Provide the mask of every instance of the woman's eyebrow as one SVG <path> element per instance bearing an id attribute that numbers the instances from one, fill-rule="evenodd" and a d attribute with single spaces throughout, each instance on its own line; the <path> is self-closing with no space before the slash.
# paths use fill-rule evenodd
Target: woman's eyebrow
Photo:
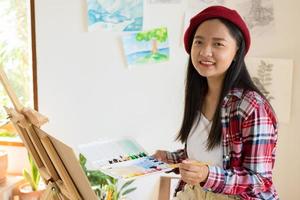
<path id="1" fill-rule="evenodd" d="M 213 37 L 212 40 L 217 41 L 228 41 L 224 38 L 220 37 Z M 203 36 L 199 35 L 195 35 L 194 38 L 195 39 L 205 39 Z"/>
<path id="2" fill-rule="evenodd" d="M 216 41 L 227 41 L 225 38 L 215 37 L 211 38 Z"/>
<path id="3" fill-rule="evenodd" d="M 194 39 L 204 39 L 204 37 L 202 36 L 196 35 L 195 34 Z"/>

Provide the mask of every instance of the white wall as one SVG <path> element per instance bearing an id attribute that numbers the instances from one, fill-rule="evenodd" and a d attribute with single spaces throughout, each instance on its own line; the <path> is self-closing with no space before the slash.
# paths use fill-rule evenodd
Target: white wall
<path id="1" fill-rule="evenodd" d="M 114 137 L 126 135 L 130 135 L 134 137 L 150 152 L 160 148 L 173 150 L 181 145 L 172 141 L 180 125 L 183 107 L 183 96 L 186 56 L 183 49 L 180 45 L 182 22 L 184 8 L 182 5 L 152 6 L 145 9 L 145 24 L 147 29 L 157 25 L 166 25 L 169 30 L 171 53 L 171 61 L 162 64 L 144 66 L 130 70 L 126 68 L 119 35 L 108 32 L 87 32 L 86 0 L 45 0 L 36 2 L 36 22 L 38 73 L 39 101 L 40 112 L 50 117 L 50 123 L 44 128 L 55 136 L 76 149 L 78 144 L 90 142 L 101 137 Z M 298 188 L 299 173 L 295 173 L 300 167 L 300 161 L 295 161 L 299 156 L 299 146 L 300 138 L 296 124 L 299 120 L 300 102 L 299 86 L 300 76 L 300 54 L 298 37 L 300 30 L 297 21 L 300 17 L 298 13 L 300 3 L 295 0 L 288 1 L 274 1 L 276 17 L 276 30 L 274 37 L 266 38 L 254 38 L 249 56 L 295 59 L 291 120 L 289 124 L 280 124 L 279 145 L 275 170 L 275 183 L 282 199 L 300 199 L 300 192 Z M 140 188 L 132 195 L 132 199 L 155 199 L 158 183 L 158 176 L 151 176 L 139 179 L 136 183 Z"/>

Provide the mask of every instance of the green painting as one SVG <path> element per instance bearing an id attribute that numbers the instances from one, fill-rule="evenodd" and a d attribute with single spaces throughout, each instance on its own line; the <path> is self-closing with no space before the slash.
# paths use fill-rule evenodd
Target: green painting
<path id="1" fill-rule="evenodd" d="M 168 32 L 166 27 L 161 27 L 146 31 L 133 33 L 123 36 L 123 40 L 122 38 L 125 53 L 128 66 L 132 66 L 153 63 L 158 63 L 163 62 L 169 60 L 169 49 L 168 36 Z"/>

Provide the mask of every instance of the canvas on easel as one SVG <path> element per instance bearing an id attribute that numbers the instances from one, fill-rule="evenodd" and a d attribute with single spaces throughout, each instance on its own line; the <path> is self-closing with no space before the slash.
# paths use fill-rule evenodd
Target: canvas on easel
<path id="1" fill-rule="evenodd" d="M 3 86 L 11 100 L 15 108 L 5 108 L 8 115 L 11 121 L 14 125 L 26 148 L 34 160 L 47 186 L 46 190 L 41 199 L 86 199 L 93 200 L 98 198 L 92 189 L 90 184 L 79 163 L 72 149 L 68 146 L 40 129 L 40 127 L 48 121 L 46 117 L 34 110 L 25 108 L 21 105 L 9 84 L 9 82 L 1 66 L 0 67 L 0 79 Z"/>

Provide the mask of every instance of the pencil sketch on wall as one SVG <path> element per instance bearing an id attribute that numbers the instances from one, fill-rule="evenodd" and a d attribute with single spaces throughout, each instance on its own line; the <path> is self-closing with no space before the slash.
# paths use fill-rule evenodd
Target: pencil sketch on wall
<path id="1" fill-rule="evenodd" d="M 246 61 L 247 67 L 252 78 L 255 84 L 258 88 L 265 96 L 269 100 L 275 111 L 280 122 L 289 123 L 291 102 L 292 82 L 293 60 L 278 59 L 256 58 L 247 58 Z"/>
<path id="2" fill-rule="evenodd" d="M 252 78 L 255 84 L 258 88 L 265 96 L 270 102 L 274 99 L 274 97 L 267 88 L 270 86 L 271 86 L 273 80 L 272 77 L 272 72 L 274 65 L 271 63 L 267 63 L 263 60 L 260 60 L 260 62 L 258 65 L 257 74 L 252 76 Z"/>
<path id="3" fill-rule="evenodd" d="M 225 0 L 200 0 L 200 2 L 202 2 L 206 4 L 216 4 L 223 5 L 225 2 Z"/>
<path id="4" fill-rule="evenodd" d="M 241 1 L 231 0 L 226 2 L 226 6 L 237 10 L 242 16 L 245 20 L 249 28 L 252 35 L 255 36 L 260 36 L 269 32 L 269 33 L 274 31 L 274 13 L 273 0 L 245 0 Z"/>
<path id="5" fill-rule="evenodd" d="M 197 11 L 198 12 L 203 9 L 210 6 L 217 5 L 225 5 L 225 0 L 189 0 L 191 1 L 187 1 L 188 7 L 187 5 L 188 9 L 193 9 Z"/>

